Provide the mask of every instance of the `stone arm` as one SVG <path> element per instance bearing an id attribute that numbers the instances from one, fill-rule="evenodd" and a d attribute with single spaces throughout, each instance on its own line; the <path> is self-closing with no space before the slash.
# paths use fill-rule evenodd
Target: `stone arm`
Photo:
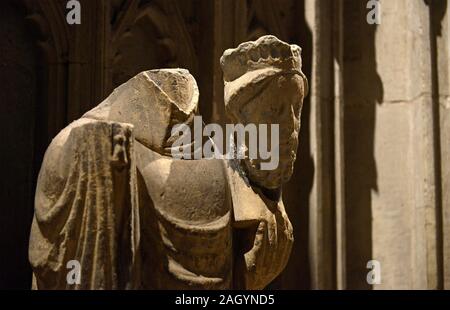
<path id="1" fill-rule="evenodd" d="M 238 168 L 228 165 L 228 174 L 231 191 L 233 210 L 234 246 L 235 250 L 234 287 L 238 289 L 263 289 L 281 273 L 288 261 L 294 239 L 292 227 L 281 200 L 273 201 L 265 197 L 257 188 L 253 188 L 245 177 L 240 173 Z"/>

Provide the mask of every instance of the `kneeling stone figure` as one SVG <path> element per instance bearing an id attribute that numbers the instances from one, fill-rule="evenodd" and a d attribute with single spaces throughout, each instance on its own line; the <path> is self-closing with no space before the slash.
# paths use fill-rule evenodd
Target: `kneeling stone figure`
<path id="1" fill-rule="evenodd" d="M 195 80 L 186 69 L 167 69 L 142 72 L 116 89 L 106 100 L 60 132 L 53 140 L 46 152 L 39 176 L 35 200 L 35 211 L 30 239 L 29 257 L 33 270 L 33 287 L 39 289 L 263 289 L 285 268 L 293 242 L 293 231 L 281 198 L 281 186 L 291 177 L 297 149 L 302 103 L 307 91 L 306 79 L 301 71 L 301 51 L 298 46 L 285 43 L 272 36 L 264 36 L 256 41 L 243 43 L 235 49 L 225 51 L 221 63 L 224 75 L 226 111 L 233 122 L 244 124 L 280 124 L 279 166 L 273 170 L 260 170 L 261 161 L 247 158 L 242 160 L 210 159 L 190 160 L 172 158 L 171 152 L 175 137 L 171 136 L 171 128 L 179 123 L 190 126 L 196 113 L 199 95 Z M 67 263 L 73 260 L 80 262 L 80 276 L 78 283 L 67 281 Z"/>

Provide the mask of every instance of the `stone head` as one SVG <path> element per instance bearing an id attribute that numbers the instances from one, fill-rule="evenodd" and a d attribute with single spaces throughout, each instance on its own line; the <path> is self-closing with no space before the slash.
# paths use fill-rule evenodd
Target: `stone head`
<path id="1" fill-rule="evenodd" d="M 279 166 L 273 170 L 260 170 L 261 159 L 244 159 L 245 168 L 251 180 L 263 187 L 271 189 L 276 189 L 289 180 L 292 174 L 298 145 L 298 136 L 300 128 L 300 118 L 304 98 L 307 94 L 308 88 L 307 80 L 301 70 L 302 63 L 300 46 L 286 44 L 273 36 L 263 36 L 256 41 L 243 43 L 236 48 L 225 51 L 221 59 L 225 85 L 225 103 L 227 114 L 234 123 L 251 124 L 279 124 Z"/>

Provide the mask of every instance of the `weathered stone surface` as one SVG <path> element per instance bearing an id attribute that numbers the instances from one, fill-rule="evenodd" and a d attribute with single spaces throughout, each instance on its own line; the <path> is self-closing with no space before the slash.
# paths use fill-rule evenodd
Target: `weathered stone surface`
<path id="1" fill-rule="evenodd" d="M 273 36 L 264 36 L 254 42 L 247 42 L 240 45 L 235 50 L 226 50 L 221 60 L 224 73 L 225 89 L 225 103 L 227 112 L 232 120 L 244 124 L 280 124 L 280 163 L 277 169 L 264 171 L 260 169 L 261 159 L 245 160 L 245 166 L 251 179 L 261 186 L 272 189 L 276 189 L 289 180 L 292 174 L 298 143 L 298 135 L 300 128 L 300 118 L 303 99 L 307 91 L 307 81 L 301 70 L 301 50 L 298 46 L 286 44 Z"/>
<path id="2" fill-rule="evenodd" d="M 197 85 L 193 77 L 185 69 L 167 69 L 163 70 L 155 70 L 142 72 L 114 90 L 112 94 L 100 105 L 86 113 L 83 117 L 135 124 L 134 133 L 136 139 L 151 149 L 164 153 L 164 149 L 168 147 L 166 143 L 174 124 L 187 122 L 196 113 L 199 96 Z"/>
<path id="3" fill-rule="evenodd" d="M 35 215 L 30 241 L 30 259 L 36 278 L 36 288 L 63 288 L 120 289 L 125 288 L 164 289 L 263 289 L 282 271 L 287 262 L 293 242 L 293 231 L 281 198 L 281 185 L 290 178 L 296 151 L 301 108 L 306 89 L 305 78 L 301 71 L 300 49 L 269 36 L 240 46 L 236 50 L 226 52 L 222 63 L 225 73 L 225 92 L 231 95 L 226 101 L 234 121 L 244 123 L 280 123 L 282 139 L 279 168 L 271 174 L 259 171 L 257 164 L 223 159 L 180 160 L 171 157 L 170 150 L 173 140 L 170 129 L 177 124 L 190 125 L 197 110 L 198 94 L 196 82 L 186 69 L 167 69 L 142 72 L 118 88 L 102 103 L 62 131 L 50 145 L 41 169 L 36 196 Z M 81 265 L 81 282 L 75 286 L 66 282 L 66 263 L 77 259 Z M 263 53 L 267 48 L 273 52 L 271 57 L 252 58 L 254 63 L 234 63 L 236 54 L 248 57 L 247 46 Z"/>
<path id="4" fill-rule="evenodd" d="M 135 233 L 138 229 L 135 170 L 132 132 L 132 126 L 125 124 L 87 119 L 81 119 L 69 125 L 53 140 L 46 153 L 39 176 L 35 200 L 35 213 L 30 240 L 29 256 L 36 279 L 36 287 L 40 289 L 63 289 L 67 288 L 86 289 L 114 289 L 134 287 L 133 268 L 137 257 Z M 66 281 L 67 263 L 72 260 L 77 260 L 81 267 L 81 283 L 72 286 Z"/>

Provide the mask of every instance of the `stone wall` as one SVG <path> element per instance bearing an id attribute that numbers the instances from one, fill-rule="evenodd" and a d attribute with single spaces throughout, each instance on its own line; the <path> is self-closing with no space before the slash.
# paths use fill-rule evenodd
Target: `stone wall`
<path id="1" fill-rule="evenodd" d="M 450 206 L 448 198 L 448 114 L 448 12 L 447 1 L 381 1 L 381 25 L 369 25 L 366 21 L 366 2 L 348 0 L 329 5 L 307 0 L 307 13 L 317 45 L 316 57 L 313 56 L 313 82 L 311 98 L 314 111 L 311 123 L 316 135 L 313 140 L 313 156 L 317 172 L 312 193 L 310 226 L 313 230 L 310 237 L 313 288 L 331 287 L 361 289 L 371 288 L 366 279 L 368 261 L 374 259 L 381 263 L 381 284 L 372 286 L 376 289 L 425 289 L 448 288 L 448 210 Z M 326 45 L 331 36 L 334 42 L 332 48 Z M 336 278 L 330 278 L 329 271 L 335 269 Z M 330 79 L 330 72 L 334 72 L 334 81 Z"/>

